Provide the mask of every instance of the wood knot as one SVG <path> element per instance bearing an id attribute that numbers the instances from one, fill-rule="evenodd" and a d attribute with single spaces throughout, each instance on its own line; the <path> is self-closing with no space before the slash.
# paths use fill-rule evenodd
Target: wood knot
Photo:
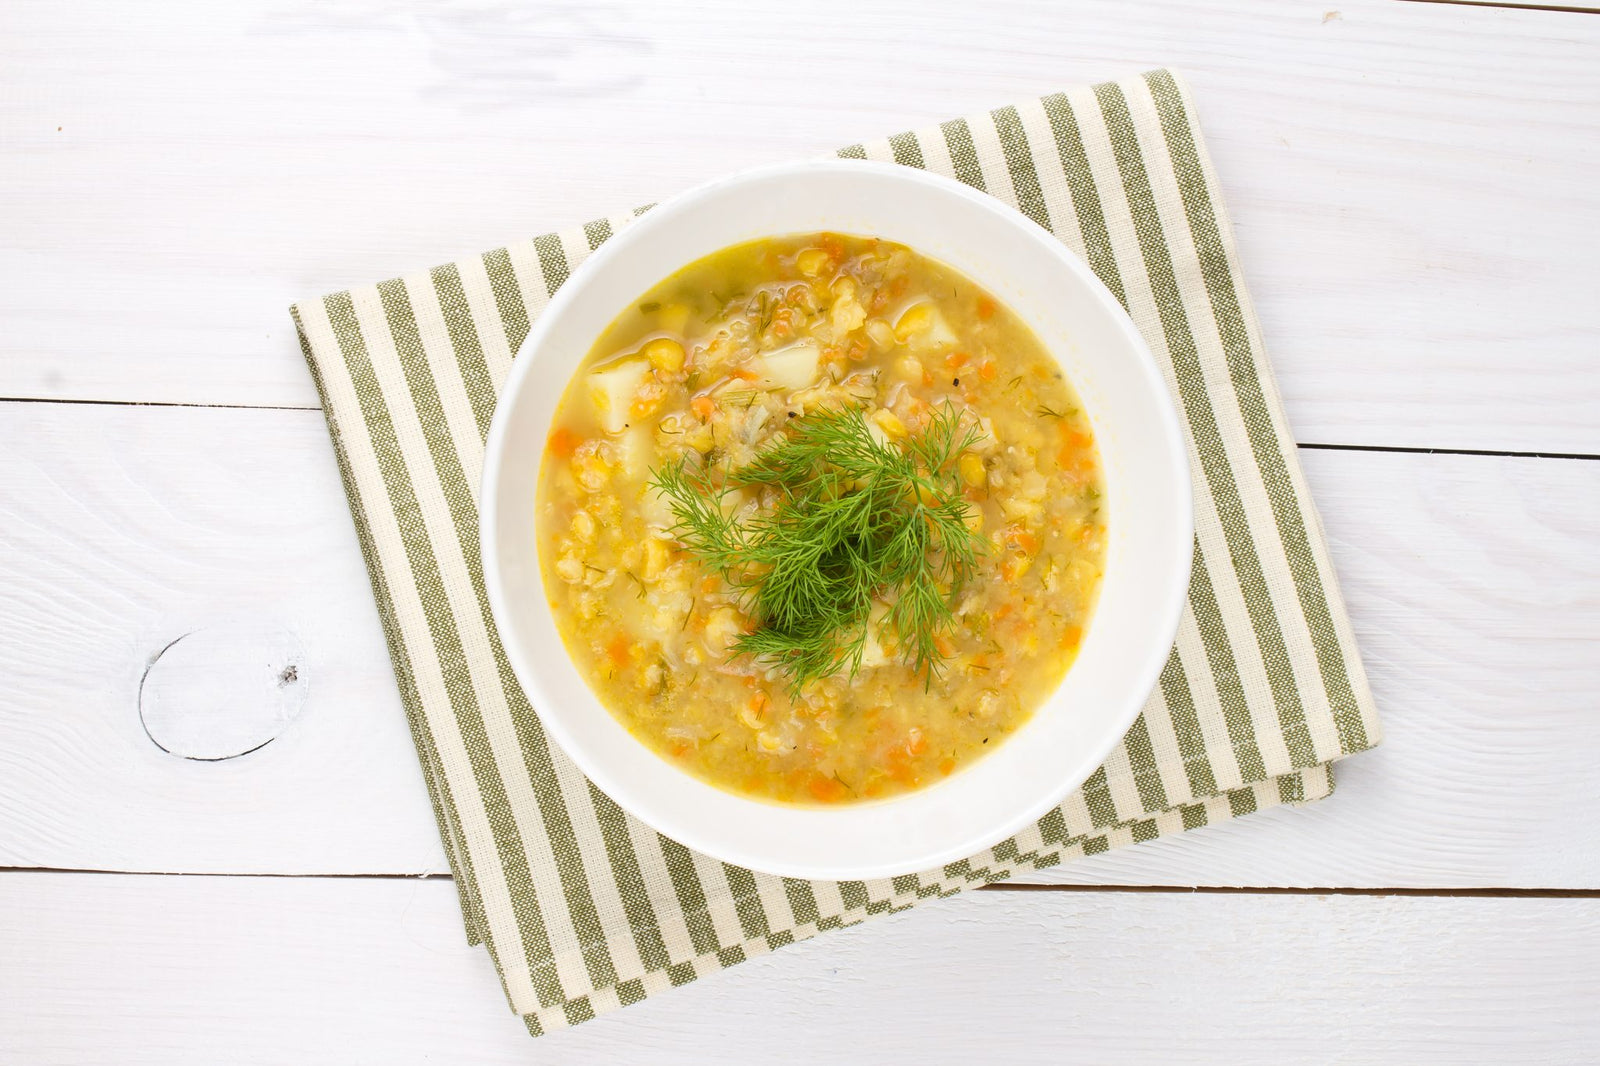
<path id="1" fill-rule="evenodd" d="M 295 636 L 282 626 L 246 623 L 208 627 L 182 635 L 156 653 L 141 680 L 138 701 L 139 721 L 150 740 L 165 752 L 188 760 L 213 762 L 230 759 L 256 751 L 275 739 L 298 717 L 306 701 L 308 685 L 303 675 L 304 650 Z"/>

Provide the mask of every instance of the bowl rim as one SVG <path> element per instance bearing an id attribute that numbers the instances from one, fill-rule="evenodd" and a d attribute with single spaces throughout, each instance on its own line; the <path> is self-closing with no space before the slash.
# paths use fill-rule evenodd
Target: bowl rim
<path id="1" fill-rule="evenodd" d="M 1187 599 L 1194 533 L 1194 503 L 1190 458 L 1175 401 L 1148 346 L 1128 312 L 1082 258 L 1050 232 L 995 197 L 951 178 L 895 163 L 847 158 L 792 161 L 739 170 L 695 186 L 635 217 L 582 261 L 550 298 L 517 349 L 491 418 L 479 483 L 479 544 L 485 591 L 500 644 L 543 729 L 596 787 L 654 830 L 690 848 L 723 861 L 782 876 L 821 880 L 869 880 L 928 870 L 978 854 L 1033 824 L 1083 783 L 1125 737 L 1157 683 L 1175 641 Z M 1168 463 L 1181 483 L 1170 536 L 1181 544 L 1179 572 L 1164 591 L 1149 646 L 1130 673 L 1139 699 L 1130 699 L 1115 727 L 1064 764 L 1059 783 L 989 828 L 931 850 L 909 865 L 905 860 L 833 866 L 799 862 L 780 868 L 733 854 L 705 837 L 695 825 L 661 817 L 637 802 L 632 789 L 576 741 L 559 714 L 543 714 L 536 699 L 540 672 L 523 652 L 500 569 L 498 493 L 513 402 L 535 371 L 531 353 L 541 345 L 591 276 L 601 273 L 612 260 L 627 255 L 635 242 L 734 187 L 759 181 L 864 169 L 957 196 L 1003 225 L 1025 232 L 1079 281 L 1106 312 L 1125 343 L 1138 356 L 1136 370 L 1153 397 Z M 926 793 L 932 785 L 871 803 L 889 803 Z M 729 792 L 734 798 L 762 806 L 785 806 Z M 611 713 L 595 693 L 602 712 Z"/>

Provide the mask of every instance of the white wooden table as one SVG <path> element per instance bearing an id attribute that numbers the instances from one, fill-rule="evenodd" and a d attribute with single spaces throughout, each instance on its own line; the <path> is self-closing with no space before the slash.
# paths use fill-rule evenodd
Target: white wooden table
<path id="1" fill-rule="evenodd" d="M 1600 1046 L 1600 714 L 1600 180 L 1600 13 L 1376 0 L 945 4 L 361 3 L 121 4 L 4 1 L 0 19 L 0 867 L 0 1063 L 1015 1061 L 1592 1061 Z M 506 1009 L 486 955 L 466 947 L 316 399 L 285 310 L 291 300 L 429 264 L 665 195 L 708 177 L 1159 64 L 1187 73 L 1237 226 L 1241 252 L 1388 731 L 1384 747 L 1340 766 L 1336 797 L 1101 857 L 806 943 L 566 1033 L 531 1042 Z M 197 735 L 184 710 L 225 706 L 226 737 Z M 275 684 L 243 684 L 266 661 Z"/>

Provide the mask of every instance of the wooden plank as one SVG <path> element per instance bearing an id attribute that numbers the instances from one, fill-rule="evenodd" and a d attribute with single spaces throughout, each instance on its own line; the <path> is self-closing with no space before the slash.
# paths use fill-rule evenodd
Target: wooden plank
<path id="1" fill-rule="evenodd" d="M 1526 10 L 1542 10 L 1554 12 L 1579 13 L 1600 13 L 1600 8 L 1592 5 L 1565 3 L 1560 0 L 1409 0 L 1409 2 L 1428 3 L 1445 5 Z"/>
<path id="2" fill-rule="evenodd" d="M 670 193 L 737 167 L 825 151 L 835 145 L 1077 83 L 1169 63 L 1190 75 L 1294 426 L 1302 441 L 1600 453 L 1600 378 L 1589 372 L 1600 334 L 1596 264 L 1576 235 L 1600 231 L 1594 131 L 1600 127 L 1600 21 L 1574 15 L 1362 1 L 1313 6 L 1254 1 L 1036 5 L 1018 0 L 931 11 L 825 1 L 806 9 L 814 34 L 791 56 L 752 45 L 794 32 L 786 9 L 724 0 L 690 5 L 614 5 L 603 19 L 569 7 L 494 16 L 468 7 L 426 12 L 185 3 L 147 11 L 101 0 L 81 5 L 9 4 L 0 20 L 0 120 L 7 132 L 7 166 L 0 169 L 0 395 L 203 403 L 316 404 L 283 308 L 293 299 L 433 263 Z"/>
<path id="3" fill-rule="evenodd" d="M 0 865 L 195 872 L 418 873 L 444 869 L 321 416 L 317 412 L 0 404 L 0 545 L 0 675 L 8 679 L 0 726 Z M 1084 862 L 1046 878 L 1115 883 L 1288 885 L 1600 887 L 1600 854 L 1569 842 L 1600 835 L 1592 794 L 1600 719 L 1588 712 L 1600 682 L 1600 563 L 1592 552 L 1600 506 L 1600 463 L 1460 456 L 1304 451 L 1389 736 L 1382 748 L 1340 766 L 1340 792 L 1330 801 Z M 163 682 L 172 693 L 211 693 L 218 715 L 271 726 L 284 690 L 234 666 L 259 661 L 273 679 L 293 664 L 304 703 L 269 745 L 235 759 L 203 763 L 162 752 L 141 726 L 141 677 L 174 638 L 198 632 L 212 647 L 204 658 L 171 659 Z M 219 664 L 215 672 L 184 674 L 200 661 Z"/>
<path id="4" fill-rule="evenodd" d="M 223 869 L 237 872 L 446 870 L 320 412 L 0 404 L 0 485 L 5 485 L 0 526 L 0 673 L 8 682 L 0 708 L 0 864 L 185 871 Z M 146 678 L 172 692 L 211 687 L 217 717 L 249 727 L 271 717 L 280 690 L 249 676 L 205 673 L 203 661 L 180 663 L 178 675 L 163 679 L 160 666 L 197 641 L 214 657 L 293 669 L 305 703 L 268 745 L 238 759 L 204 763 L 174 756 L 153 743 L 140 714 Z M 300 652 L 282 657 L 285 636 Z"/>
<path id="5" fill-rule="evenodd" d="M 121 1063 L 505 1062 L 1017 1062 L 1070 1054 L 1070 1061 L 1241 1063 L 1323 1060 L 1357 1063 L 1582 1061 L 1600 1038 L 1591 992 L 1600 978 L 1600 900 L 1067 893 L 978 893 L 802 943 L 590 1023 L 532 1042 L 508 1011 L 486 954 L 461 942 L 451 886 L 435 881 L 144 877 L 15 873 L 0 875 L 0 933 L 8 953 L 0 974 L 0 1052 L 10 1061 L 48 1064 L 114 1060 Z"/>

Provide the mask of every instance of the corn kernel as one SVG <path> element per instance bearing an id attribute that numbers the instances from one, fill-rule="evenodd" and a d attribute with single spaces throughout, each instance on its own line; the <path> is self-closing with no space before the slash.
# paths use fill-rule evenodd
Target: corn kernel
<path id="1" fill-rule="evenodd" d="M 781 741 L 779 737 L 767 731 L 763 731 L 757 734 L 757 743 L 764 751 L 771 752 L 775 752 L 780 749 Z"/>
<path id="2" fill-rule="evenodd" d="M 904 439 L 908 433 L 906 426 L 893 412 L 883 408 L 878 408 L 871 416 L 874 423 L 878 425 L 891 439 Z"/>
<path id="3" fill-rule="evenodd" d="M 964 483 L 968 486 L 974 488 L 982 487 L 986 481 L 986 471 L 982 460 L 976 455 L 968 452 L 962 454 L 958 462 L 958 469 Z"/>
<path id="4" fill-rule="evenodd" d="M 669 547 L 661 540 L 653 537 L 645 542 L 644 555 L 644 568 L 646 581 L 655 579 L 668 564 L 670 556 Z"/>
<path id="5" fill-rule="evenodd" d="M 807 248 L 799 253 L 796 260 L 797 269 L 806 277 L 816 277 L 828 263 L 829 257 L 827 252 L 819 248 Z"/>
<path id="6" fill-rule="evenodd" d="M 654 368 L 670 373 L 675 373 L 684 366 L 685 354 L 682 344 L 669 338 L 657 338 L 650 341 L 644 346 L 643 353 Z"/>

